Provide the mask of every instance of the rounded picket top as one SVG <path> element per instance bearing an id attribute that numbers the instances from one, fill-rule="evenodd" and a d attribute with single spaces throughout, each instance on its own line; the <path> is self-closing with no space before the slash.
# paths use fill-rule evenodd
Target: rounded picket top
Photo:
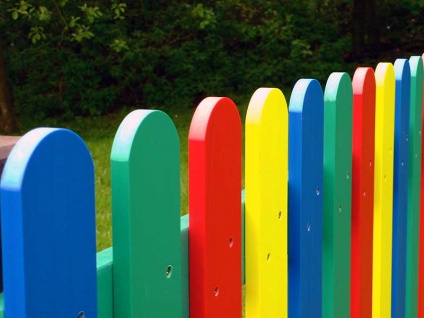
<path id="1" fill-rule="evenodd" d="M 115 317 L 150 317 L 154 316 L 180 318 L 182 313 L 182 280 L 180 222 L 180 154 L 179 139 L 175 126 L 169 116 L 162 111 L 152 110 L 135 110 L 126 116 L 116 133 L 111 152 L 112 204 L 114 312 Z"/>
<path id="2" fill-rule="evenodd" d="M 259 125 L 261 121 L 265 120 L 270 116 L 276 115 L 280 118 L 278 119 L 284 121 L 288 120 L 288 109 L 286 100 L 284 95 L 280 89 L 276 88 L 260 88 L 255 91 L 250 101 L 246 116 L 246 124 L 254 124 Z"/>
<path id="3" fill-rule="evenodd" d="M 322 88 L 320 84 L 317 80 L 313 79 L 299 79 L 296 83 L 293 89 L 290 100 L 289 107 L 289 112 L 299 112 L 310 113 L 305 107 L 312 107 L 316 104 L 312 101 L 314 101 L 323 103 L 323 93 Z"/>
<path id="4" fill-rule="evenodd" d="M 166 134 L 167 138 L 171 138 L 173 143 L 175 143 L 179 148 L 179 138 L 174 124 L 171 118 L 164 112 L 157 110 L 145 110 L 135 110 L 126 116 L 120 125 L 115 136 L 112 147 L 111 156 L 111 160 L 122 161 L 130 160 L 131 155 L 133 155 L 135 149 L 138 145 L 135 141 L 139 135 L 149 133 L 149 129 L 153 129 L 150 133 L 154 136 L 161 134 Z"/>
<path id="5" fill-rule="evenodd" d="M 353 94 L 351 79 L 348 73 L 342 72 L 333 72 L 329 77 L 326 84 L 324 96 L 325 102 L 340 102 L 349 106 L 349 100 Z"/>
<path id="6" fill-rule="evenodd" d="M 370 67 L 358 67 L 355 72 L 352 81 L 353 94 L 356 95 L 363 95 L 367 92 L 373 90 L 375 93 L 375 79 L 374 70 Z"/>
<path id="7" fill-rule="evenodd" d="M 54 317 L 77 316 L 82 311 L 88 316 L 97 316 L 96 255 L 96 242 L 94 188 L 94 168 L 91 156 L 84 142 L 74 133 L 65 129 L 40 128 L 31 131 L 20 139 L 10 154 L 5 166 L 1 182 L 1 200 L 4 277 L 4 298 L 7 315 L 11 317 Z"/>

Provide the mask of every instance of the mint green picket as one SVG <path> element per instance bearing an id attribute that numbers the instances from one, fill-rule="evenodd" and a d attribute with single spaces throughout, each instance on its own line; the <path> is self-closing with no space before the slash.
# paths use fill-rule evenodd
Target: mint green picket
<path id="1" fill-rule="evenodd" d="M 142 318 L 159 317 L 180 318 L 182 314 L 181 299 L 181 273 L 180 194 L 179 153 L 179 141 L 175 126 L 167 115 L 161 111 L 137 110 L 129 114 L 122 122 L 116 134 L 111 152 L 113 243 L 114 318 Z"/>
<path id="2" fill-rule="evenodd" d="M 406 265 L 406 312 L 405 317 L 417 317 L 418 313 L 418 270 L 419 248 L 420 201 L 421 185 L 422 129 L 422 110 L 423 64 L 421 56 L 414 56 L 409 59 L 411 70 L 410 118 L 409 139 L 409 159 L 408 194 L 407 240 Z"/>
<path id="3" fill-rule="evenodd" d="M 349 317 L 350 313 L 350 261 L 351 239 L 351 194 L 352 148 L 352 120 L 353 110 L 352 106 L 353 94 L 351 80 L 347 73 L 332 73 L 327 82 L 324 95 L 324 199 L 323 222 L 323 268 L 322 294 L 323 300 L 322 317 L 329 318 Z"/>
<path id="4" fill-rule="evenodd" d="M 98 318 L 113 318 L 113 248 L 111 247 L 97 253 L 96 261 L 97 265 L 97 296 L 98 314 Z"/>

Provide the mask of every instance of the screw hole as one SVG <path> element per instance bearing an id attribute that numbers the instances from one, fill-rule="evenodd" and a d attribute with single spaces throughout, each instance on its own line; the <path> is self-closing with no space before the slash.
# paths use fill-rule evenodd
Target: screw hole
<path id="1" fill-rule="evenodd" d="M 231 248 L 233 245 L 233 238 L 230 238 L 229 241 L 229 247 Z"/>
<path id="2" fill-rule="evenodd" d="M 342 212 L 342 206 L 340 203 L 338 207 L 338 212 Z"/>
<path id="3" fill-rule="evenodd" d="M 370 159 L 369 164 L 370 168 L 372 165 L 372 161 Z"/>
<path id="4" fill-rule="evenodd" d="M 385 182 L 387 178 L 385 174 L 384 176 L 384 180 Z"/>
<path id="5" fill-rule="evenodd" d="M 311 230 L 311 224 L 309 223 L 307 223 L 307 231 L 310 232 Z"/>
<path id="6" fill-rule="evenodd" d="M 173 267 L 170 265 L 169 265 L 166 270 L 166 278 L 169 278 L 167 279 L 171 278 L 172 272 Z"/>
<path id="7" fill-rule="evenodd" d="M 278 216 L 279 219 L 281 219 L 282 213 L 283 212 L 279 211 Z"/>
<path id="8" fill-rule="evenodd" d="M 350 178 L 350 174 L 349 171 L 346 171 L 346 179 L 349 179 Z"/>
<path id="9" fill-rule="evenodd" d="M 219 294 L 219 287 L 215 287 L 214 290 L 214 295 L 216 298 Z"/>
<path id="10" fill-rule="evenodd" d="M 318 196 L 320 193 L 320 188 L 318 187 L 316 187 L 316 195 Z"/>
<path id="11" fill-rule="evenodd" d="M 82 310 L 80 313 L 79 311 L 77 318 L 84 318 L 85 316 L 84 312 Z"/>
<path id="12" fill-rule="evenodd" d="M 267 256 L 267 261 L 270 261 L 270 253 L 268 253 Z"/>

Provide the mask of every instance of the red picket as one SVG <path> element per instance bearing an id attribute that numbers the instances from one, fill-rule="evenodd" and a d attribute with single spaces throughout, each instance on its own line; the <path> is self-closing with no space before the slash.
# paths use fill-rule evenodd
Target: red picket
<path id="1" fill-rule="evenodd" d="M 241 247 L 241 150 L 242 132 L 240 117 L 236 106 L 229 98 L 214 98 L 204 99 L 198 107 L 192 120 L 189 133 L 189 212 L 190 318 L 210 318 L 221 317 L 236 318 L 242 316 Z"/>
<path id="2" fill-rule="evenodd" d="M 372 316 L 372 293 L 373 219 L 374 175 L 374 144 L 376 84 L 373 69 L 366 67 L 361 67 L 356 70 L 352 81 L 354 98 L 353 132 L 352 183 L 352 216 L 351 257 L 351 317 L 365 318 Z"/>

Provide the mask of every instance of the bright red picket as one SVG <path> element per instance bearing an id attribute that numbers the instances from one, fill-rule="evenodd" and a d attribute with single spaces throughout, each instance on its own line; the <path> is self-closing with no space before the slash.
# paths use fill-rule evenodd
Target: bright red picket
<path id="1" fill-rule="evenodd" d="M 373 238 L 373 208 L 374 186 L 374 144 L 376 84 L 373 69 L 360 66 L 356 71 L 352 80 L 354 98 L 353 113 L 354 124 L 353 129 L 352 186 L 352 228 L 351 251 L 351 317 L 363 318 L 372 317 L 372 276 Z"/>
<path id="2" fill-rule="evenodd" d="M 423 159 L 421 165 L 421 191 L 420 226 L 419 260 L 419 270 L 418 303 L 418 318 L 424 318 L 424 168 Z M 424 156 L 424 146 L 422 148 L 422 159 Z M 424 108 L 424 97 L 423 99 L 423 110 Z M 423 113 L 423 124 L 424 122 L 424 111 Z M 424 63 L 424 53 L 422 56 Z M 422 144 L 424 145 L 424 139 Z M 424 92 L 424 86 L 423 89 Z"/>
<path id="3" fill-rule="evenodd" d="M 241 154 L 242 131 L 240 117 L 236 106 L 229 98 L 205 98 L 198 107 L 191 122 L 189 137 L 189 213 L 190 317 L 195 318 L 236 318 L 242 316 L 241 267 Z"/>

